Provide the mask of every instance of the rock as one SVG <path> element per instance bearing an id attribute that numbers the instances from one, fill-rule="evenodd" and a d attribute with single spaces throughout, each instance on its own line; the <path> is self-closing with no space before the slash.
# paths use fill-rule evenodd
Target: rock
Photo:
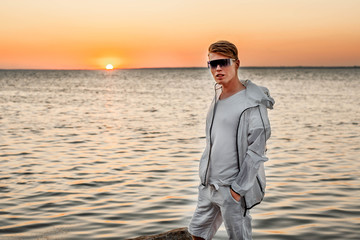
<path id="1" fill-rule="evenodd" d="M 135 238 L 129 239 L 127 240 L 192 240 L 192 238 L 190 234 L 187 230 L 187 228 L 179 228 L 167 232 L 155 235 L 147 236 L 143 236 Z"/>

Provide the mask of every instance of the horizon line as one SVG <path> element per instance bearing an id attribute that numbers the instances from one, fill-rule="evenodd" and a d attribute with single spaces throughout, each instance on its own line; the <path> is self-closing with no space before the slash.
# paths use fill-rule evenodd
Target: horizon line
<path id="1" fill-rule="evenodd" d="M 112 69 L 92 68 L 94 69 L 88 68 L 65 68 L 63 69 L 59 68 L 55 69 L 47 68 L 0 68 L 0 71 L 5 70 L 30 70 L 47 71 L 45 70 L 54 71 L 106 71 L 127 70 L 132 70 L 161 69 L 209 69 L 206 67 L 140 67 L 138 68 L 134 67 L 136 68 L 116 68 Z M 360 65 L 342 66 L 303 66 L 299 65 L 301 66 L 240 66 L 239 69 L 244 68 L 242 69 L 249 68 L 360 68 Z"/>

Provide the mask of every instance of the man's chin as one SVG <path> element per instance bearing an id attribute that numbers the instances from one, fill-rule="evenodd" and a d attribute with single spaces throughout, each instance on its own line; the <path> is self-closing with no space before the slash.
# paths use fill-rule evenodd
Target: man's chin
<path id="1" fill-rule="evenodd" d="M 223 84 L 226 82 L 225 79 L 215 79 L 215 82 L 222 85 Z"/>

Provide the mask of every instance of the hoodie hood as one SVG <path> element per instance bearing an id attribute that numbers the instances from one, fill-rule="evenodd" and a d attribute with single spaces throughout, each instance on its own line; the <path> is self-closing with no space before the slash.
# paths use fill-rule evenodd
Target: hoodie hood
<path id="1" fill-rule="evenodd" d="M 270 96 L 269 90 L 265 87 L 259 86 L 255 84 L 249 80 L 242 80 L 241 83 L 246 87 L 245 91 L 247 96 L 248 102 L 248 107 L 259 105 L 263 105 L 270 109 L 273 109 L 273 106 L 275 103 L 274 99 Z"/>

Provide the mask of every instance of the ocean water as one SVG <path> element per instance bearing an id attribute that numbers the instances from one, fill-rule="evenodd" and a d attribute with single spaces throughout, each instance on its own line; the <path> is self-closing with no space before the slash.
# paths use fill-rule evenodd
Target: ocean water
<path id="1" fill-rule="evenodd" d="M 213 94 L 213 81 L 207 69 L 141 69 L 137 70 L 93 71 L 60 71 L 0 70 L 0 239 L 123 239 L 162 232 L 188 225 L 196 205 L 198 180 L 198 162 L 205 144 L 205 116 Z M 360 99 L 360 68 L 242 68 L 240 72 L 241 78 L 253 80 L 257 84 L 267 86 L 276 101 L 275 108 L 269 112 L 272 128 L 272 136 L 268 143 L 267 184 L 266 196 L 262 204 L 252 210 L 254 239 L 274 240 L 283 239 L 360 239 Z M 228 239 L 222 226 L 214 239 Z"/>

